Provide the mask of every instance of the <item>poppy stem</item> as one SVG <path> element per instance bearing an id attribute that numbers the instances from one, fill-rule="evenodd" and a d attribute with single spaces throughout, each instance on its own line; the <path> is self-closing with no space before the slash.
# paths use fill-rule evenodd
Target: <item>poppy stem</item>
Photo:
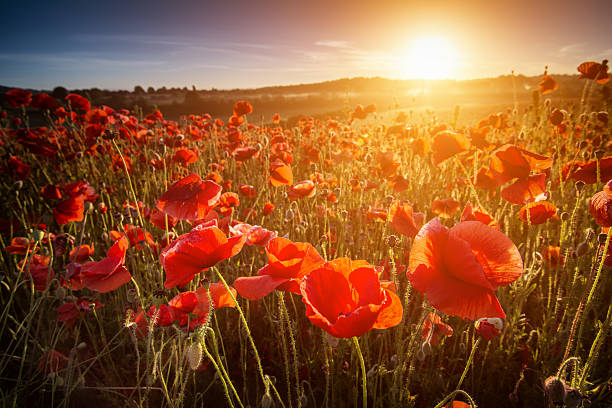
<path id="1" fill-rule="evenodd" d="M 362 388 L 363 408 L 367 408 L 367 378 L 364 359 L 361 351 L 357 337 L 351 337 L 360 362 L 362 379 Z"/>
<path id="2" fill-rule="evenodd" d="M 458 384 L 456 388 L 458 390 L 460 389 L 462 384 L 473 361 L 474 356 L 477 348 L 478 347 L 481 340 L 481 338 L 478 338 L 475 343 L 474 343 L 469 357 L 463 372 L 461 376 Z"/>
<path id="3" fill-rule="evenodd" d="M 437 404 L 434 408 L 442 408 L 449 401 L 454 401 L 455 397 L 457 394 L 461 394 L 467 399 L 470 406 L 471 407 L 476 408 L 477 406 L 476 404 L 470 395 L 466 392 L 462 390 L 459 389 L 454 391 L 445 397 L 441 402 Z"/>

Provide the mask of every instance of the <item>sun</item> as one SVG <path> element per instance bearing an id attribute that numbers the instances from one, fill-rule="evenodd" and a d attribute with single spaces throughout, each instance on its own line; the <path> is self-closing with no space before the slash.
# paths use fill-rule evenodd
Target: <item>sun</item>
<path id="1" fill-rule="evenodd" d="M 456 73 L 457 63 L 457 51 L 451 42 L 447 39 L 443 37 L 422 37 L 414 40 L 401 56 L 400 67 L 400 76 L 413 79 L 444 79 L 453 77 Z"/>

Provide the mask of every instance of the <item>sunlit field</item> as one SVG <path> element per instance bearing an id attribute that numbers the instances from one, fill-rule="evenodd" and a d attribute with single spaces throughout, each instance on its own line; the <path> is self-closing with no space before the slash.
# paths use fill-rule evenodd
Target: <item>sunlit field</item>
<path id="1" fill-rule="evenodd" d="M 577 73 L 569 82 L 581 92 L 574 98 L 546 71 L 533 89 L 507 87 L 506 98 L 465 115 L 461 106 L 475 103 L 469 87 L 451 97 L 460 102 L 443 116 L 417 102 L 381 107 L 366 99 L 329 115 L 301 115 L 290 122 L 280 114 L 259 113 L 256 101 L 234 99 L 222 115 L 195 112 L 169 120 L 163 109 L 93 105 L 85 92 L 61 95 L 11 88 L 0 99 L 0 147 L 3 177 L 0 183 L 0 303 L 0 398 L 4 407 L 401 407 L 612 407 L 612 249 L 612 133 L 608 62 L 576 61 Z M 405 75 L 435 80 L 453 76 L 453 44 L 441 38 L 424 36 L 405 48 Z"/>

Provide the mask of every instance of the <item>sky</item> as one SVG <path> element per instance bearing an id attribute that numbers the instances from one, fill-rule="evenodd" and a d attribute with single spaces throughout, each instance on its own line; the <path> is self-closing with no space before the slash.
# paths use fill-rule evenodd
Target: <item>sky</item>
<path id="1" fill-rule="evenodd" d="M 551 73 L 577 73 L 576 68 L 582 61 L 612 58 L 612 0 L 587 0 L 574 2 L 525 0 L 387 1 L 383 0 L 323 1 L 316 0 L 184 1 L 177 0 L 33 1 L 23 0 L 4 3 L 0 26 L 0 85 L 37 89 L 68 88 L 132 89 L 136 84 L 147 88 L 195 86 L 199 89 L 228 89 L 318 82 L 348 77 L 433 78 L 471 79 L 511 74 L 540 75 L 547 64 Z"/>

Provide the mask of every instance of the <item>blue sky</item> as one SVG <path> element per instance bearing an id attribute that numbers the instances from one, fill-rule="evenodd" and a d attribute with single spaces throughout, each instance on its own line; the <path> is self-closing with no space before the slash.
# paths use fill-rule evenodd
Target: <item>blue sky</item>
<path id="1" fill-rule="evenodd" d="M 450 77 L 459 79 L 495 76 L 515 72 L 530 75 L 540 74 L 546 64 L 555 73 L 574 73 L 577 65 L 584 60 L 599 60 L 612 57 L 612 2 L 597 0 L 564 4 L 558 1 L 376 1 L 291 1 L 209 2 L 115 0 L 103 2 L 71 1 L 12 2 L 3 6 L 0 52 L 0 85 L 48 89 L 59 85 L 75 88 L 131 89 L 135 86 L 196 86 L 201 89 L 214 87 L 224 89 L 313 82 L 355 76 L 408 77 L 401 67 L 414 62 L 406 60 L 406 47 L 415 39 L 430 36 L 443 37 L 453 45 L 455 60 Z"/>

